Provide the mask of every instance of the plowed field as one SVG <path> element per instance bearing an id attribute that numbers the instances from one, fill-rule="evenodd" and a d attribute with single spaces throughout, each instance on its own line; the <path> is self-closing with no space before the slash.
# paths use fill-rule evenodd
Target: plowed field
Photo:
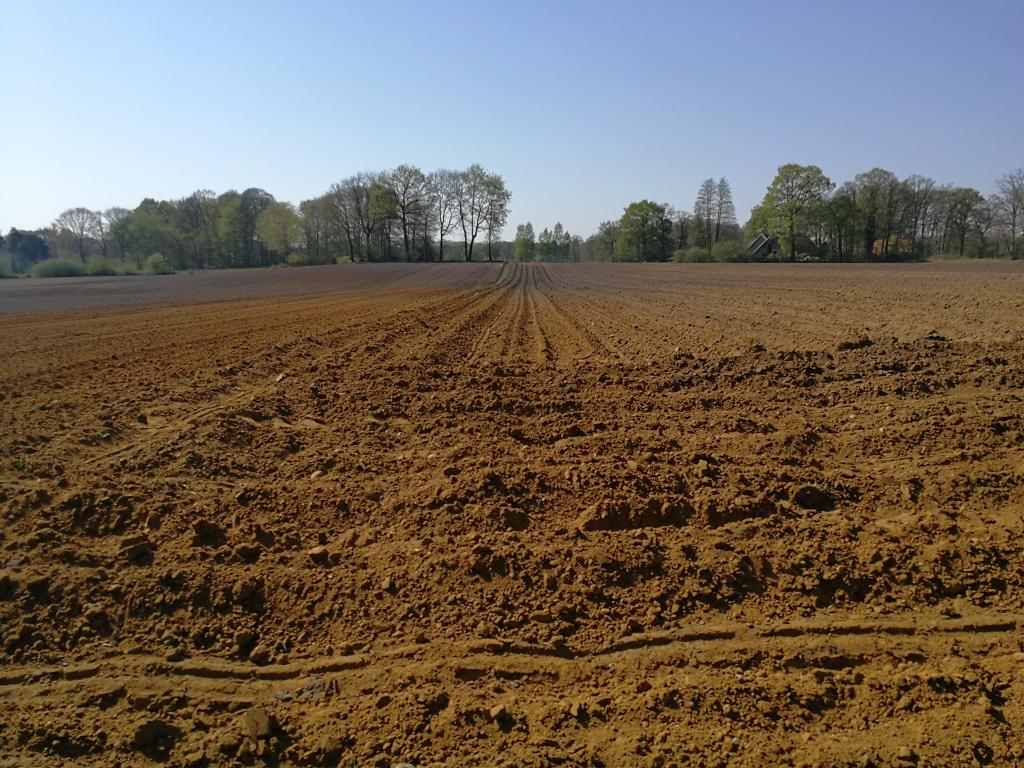
<path id="1" fill-rule="evenodd" d="M 0 765 L 626 766 L 967 766 L 1024 764 L 1024 265 L 451 265 L 341 267 L 214 276 L 141 277 L 135 283 L 14 281 L 2 286 L 0 334 Z"/>

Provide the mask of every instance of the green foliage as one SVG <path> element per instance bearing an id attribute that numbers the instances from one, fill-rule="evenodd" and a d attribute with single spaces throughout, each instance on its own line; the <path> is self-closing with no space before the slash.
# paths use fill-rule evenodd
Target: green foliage
<path id="1" fill-rule="evenodd" d="M 173 274 L 174 270 L 166 259 L 161 253 L 157 252 L 150 255 L 145 261 L 144 272 L 150 275 L 160 275 Z"/>
<path id="2" fill-rule="evenodd" d="M 534 259 L 536 248 L 535 235 L 532 223 L 528 222 L 526 224 L 518 226 L 514 245 L 514 259 L 518 262 L 528 262 Z"/>
<path id="3" fill-rule="evenodd" d="M 294 249 L 298 246 L 303 231 L 301 219 L 292 206 L 287 204 L 275 201 L 266 207 L 258 216 L 256 222 L 256 229 L 263 242 L 270 251 L 278 255 L 287 254 L 289 264 Z"/>
<path id="4" fill-rule="evenodd" d="M 31 267 L 30 276 L 37 278 L 62 277 L 75 277 L 85 275 L 85 266 L 81 261 L 64 258 L 54 258 L 38 262 Z"/>
<path id="5" fill-rule="evenodd" d="M 667 214 L 667 206 L 654 203 L 648 200 L 641 200 L 626 207 L 617 227 L 617 234 L 614 242 L 613 259 L 621 261 L 667 261 L 670 255 L 672 223 Z"/>
<path id="6" fill-rule="evenodd" d="M 750 260 L 746 249 L 741 242 L 730 240 L 723 240 L 714 244 L 711 249 L 712 258 L 716 261 L 739 262 Z"/>
<path id="7" fill-rule="evenodd" d="M 673 253 L 672 260 L 676 262 L 693 263 L 726 262 L 747 262 L 751 260 L 742 242 L 729 240 L 716 243 L 710 248 L 701 247 L 697 246 L 682 250 L 677 250 Z"/>
<path id="8" fill-rule="evenodd" d="M 84 274 L 91 276 L 117 276 L 134 275 L 138 274 L 138 270 L 134 265 L 124 262 L 118 262 L 98 257 L 93 257 L 88 260 L 84 266 Z"/>
<path id="9" fill-rule="evenodd" d="M 835 186 L 818 166 L 790 163 L 780 167 L 760 206 L 759 215 L 765 234 L 780 236 L 791 260 L 795 258 L 797 251 L 797 236 L 818 225 L 824 214 L 825 197 Z"/>
<path id="10" fill-rule="evenodd" d="M 50 257 L 50 250 L 46 240 L 34 233 L 20 231 L 12 227 L 5 239 L 5 249 L 10 256 L 10 271 L 14 273 L 27 272 L 33 264 L 46 259 Z"/>
<path id="11" fill-rule="evenodd" d="M 696 246 L 683 250 L 678 250 L 673 253 L 673 261 L 687 263 L 703 263 L 715 261 L 710 249 Z"/>
<path id="12" fill-rule="evenodd" d="M 116 275 L 113 265 L 105 259 L 97 257 L 90 257 L 84 266 L 84 274 L 91 276 L 112 276 Z"/>
<path id="13" fill-rule="evenodd" d="M 301 251 L 292 251 L 286 258 L 286 265 L 293 267 L 298 267 L 322 265 L 333 263 L 331 260 L 324 260 L 324 257 L 318 258 L 313 254 Z"/>

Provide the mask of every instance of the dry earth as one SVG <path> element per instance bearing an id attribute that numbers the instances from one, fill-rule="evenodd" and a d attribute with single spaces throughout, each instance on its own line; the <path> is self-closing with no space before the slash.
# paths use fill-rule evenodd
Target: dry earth
<path id="1" fill-rule="evenodd" d="M 245 274 L 242 290 L 219 275 L 140 279 L 140 296 L 103 283 L 24 281 L 3 286 L 0 354 L 0 765 L 608 766 L 974 766 L 1024 763 L 1024 406 L 1024 265 L 823 266 L 481 265 L 328 268 Z"/>

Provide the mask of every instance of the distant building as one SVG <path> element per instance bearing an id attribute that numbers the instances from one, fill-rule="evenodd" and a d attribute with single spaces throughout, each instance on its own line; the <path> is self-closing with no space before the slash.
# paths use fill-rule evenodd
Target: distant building
<path id="1" fill-rule="evenodd" d="M 885 255 L 905 258 L 913 253 L 913 241 L 908 238 L 900 238 L 892 235 L 889 240 L 888 250 L 886 251 L 884 239 L 878 239 L 873 242 L 872 253 L 875 256 L 881 256 Z"/>
<path id="2" fill-rule="evenodd" d="M 779 246 L 778 239 L 774 237 L 768 237 L 763 233 L 759 233 L 755 239 L 748 245 L 747 250 L 749 257 L 757 259 L 763 259 L 779 253 Z"/>

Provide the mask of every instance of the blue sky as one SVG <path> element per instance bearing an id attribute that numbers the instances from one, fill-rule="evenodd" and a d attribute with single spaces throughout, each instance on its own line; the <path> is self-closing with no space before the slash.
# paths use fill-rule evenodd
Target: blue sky
<path id="1" fill-rule="evenodd" d="M 875 166 L 992 191 L 996 177 L 1024 164 L 1024 5 L 1021 0 L 838 0 L 754 2 L 330 2 L 61 2 L 1 0 L 0 230 L 45 226 L 65 207 L 135 206 L 143 197 L 178 198 L 198 188 L 224 189 L 259 186 L 292 203 L 317 195 L 348 174 L 410 162 L 427 170 L 480 163 L 504 176 L 513 194 L 509 230 L 529 219 L 538 231 L 560 219 L 572 232 L 589 235 L 600 221 L 617 217 L 628 202 L 646 197 L 690 209 L 702 178 L 727 176 L 742 223 L 782 162 L 815 163 L 837 182 Z"/>

